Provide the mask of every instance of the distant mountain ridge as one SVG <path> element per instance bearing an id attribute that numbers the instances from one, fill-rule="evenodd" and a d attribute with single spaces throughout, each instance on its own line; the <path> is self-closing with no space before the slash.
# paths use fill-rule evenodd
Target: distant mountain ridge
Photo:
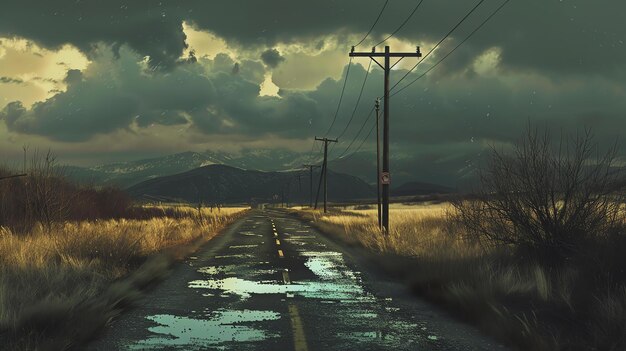
<path id="1" fill-rule="evenodd" d="M 299 153 L 279 150 L 251 150 L 235 154 L 209 151 L 203 152 L 185 152 L 165 156 L 134 161 L 114 163 L 91 167 L 66 166 L 66 171 L 71 178 L 79 182 L 118 186 L 125 188 L 149 179 L 180 173 L 207 165 L 219 164 L 246 169 L 252 169 L 266 171 L 276 171 L 286 169 L 297 169 L 305 160 L 304 156 Z"/>
<path id="2" fill-rule="evenodd" d="M 201 167 L 211 165 L 224 165 L 247 170 L 256 170 L 269 172 L 276 171 L 301 170 L 303 164 L 312 162 L 309 153 L 278 149 L 256 149 L 254 150 L 244 150 L 234 153 L 220 151 L 186 152 L 134 161 L 114 163 L 91 167 L 66 166 L 66 172 L 69 177 L 81 183 L 88 183 L 100 185 L 110 185 L 123 188 L 127 188 L 147 180 L 185 172 Z M 405 157 L 401 157 L 397 159 L 392 158 L 392 188 L 396 189 L 407 182 L 413 182 L 417 179 L 422 180 L 424 184 L 435 183 L 432 188 L 438 193 L 437 184 L 449 185 L 473 173 L 471 169 L 456 170 L 452 173 L 448 171 L 454 162 L 459 163 L 459 159 L 452 158 L 448 161 L 431 164 L 420 163 L 413 159 Z M 329 170 L 339 173 L 349 174 L 357 177 L 372 185 L 376 183 L 375 168 L 375 158 L 369 152 L 361 152 L 344 158 L 338 159 L 331 158 L 329 162 Z"/>
<path id="3" fill-rule="evenodd" d="M 276 202 L 287 201 L 291 203 L 308 203 L 310 196 L 310 179 L 308 173 L 299 171 L 269 172 L 243 169 L 224 165 L 208 165 L 178 174 L 160 177 L 144 181 L 127 189 L 134 198 L 147 200 L 199 202 L 208 203 L 237 203 L 264 202 Z M 370 199 L 375 197 L 375 191 L 373 187 L 356 177 L 329 171 L 328 189 L 330 201 L 342 201 L 360 199 Z M 312 175 L 316 190 L 319 180 L 319 171 Z"/>

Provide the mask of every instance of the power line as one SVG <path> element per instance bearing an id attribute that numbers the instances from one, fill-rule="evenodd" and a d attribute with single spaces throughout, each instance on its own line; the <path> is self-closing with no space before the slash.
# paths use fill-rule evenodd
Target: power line
<path id="1" fill-rule="evenodd" d="M 380 45 L 392 37 L 403 28 L 404 25 L 409 21 L 419 8 L 423 2 L 425 0 L 420 0 L 420 1 L 417 5 L 409 15 L 400 26 L 396 28 L 397 29 L 384 39 L 375 45 L 374 44 L 375 47 Z"/>
<path id="2" fill-rule="evenodd" d="M 359 146 L 351 153 L 347 156 L 341 156 L 334 160 L 341 159 L 346 159 L 351 157 L 357 153 L 361 149 L 364 144 L 369 138 L 371 135 L 373 131 L 376 126 L 375 122 L 374 124 L 368 133 L 365 137 L 361 142 Z"/>
<path id="3" fill-rule="evenodd" d="M 326 137 L 330 132 L 335 123 L 340 109 L 344 94 L 352 62 L 352 57 L 351 57 L 348 64 L 348 68 L 347 68 L 345 77 L 338 104 L 333 120 L 329 128 L 325 134 Z"/>
<path id="4" fill-rule="evenodd" d="M 367 68 L 366 74 L 357 99 L 356 104 L 354 108 L 351 116 L 346 126 L 337 138 L 337 139 L 341 139 L 349 127 L 355 116 L 364 90 L 368 77 L 371 66 L 372 61 L 370 58 L 369 64 Z"/>
<path id="5" fill-rule="evenodd" d="M 380 19 L 389 1 L 390 0 L 387 0 L 380 11 L 380 12 L 376 19 L 369 30 L 366 34 L 354 47 L 356 47 L 363 43 L 368 36 L 369 36 L 376 25 Z"/>
<path id="6" fill-rule="evenodd" d="M 471 15 L 485 0 L 480 0 L 452 29 L 422 58 L 395 84 L 391 87 L 390 92 L 397 86 L 417 67 L 428 57 L 456 30 L 464 21 L 468 19 Z"/>
<path id="7" fill-rule="evenodd" d="M 462 45 L 468 40 L 477 32 L 507 4 L 511 1 L 509 0 L 505 0 L 505 2 L 501 5 L 493 12 L 475 29 L 462 41 L 454 48 L 447 54 L 443 57 L 436 63 L 426 71 L 409 83 L 395 92 L 390 96 L 394 96 L 396 95 L 413 84 L 417 81 L 425 76 L 440 64 L 448 57 L 453 53 Z"/>
<path id="8" fill-rule="evenodd" d="M 344 156 L 349 150 L 360 135 L 363 129 L 372 116 L 375 109 L 376 108 L 372 108 L 369 113 L 367 118 L 366 119 L 363 123 L 359 130 L 347 147 L 336 159 L 338 159 Z"/>
<path id="9" fill-rule="evenodd" d="M 308 163 L 312 163 L 313 160 L 315 160 L 315 155 L 314 151 L 316 143 L 314 139 L 313 142 L 311 146 L 311 148 L 309 152 Z M 316 153 L 319 154 L 321 150 L 322 149 L 318 149 Z"/>

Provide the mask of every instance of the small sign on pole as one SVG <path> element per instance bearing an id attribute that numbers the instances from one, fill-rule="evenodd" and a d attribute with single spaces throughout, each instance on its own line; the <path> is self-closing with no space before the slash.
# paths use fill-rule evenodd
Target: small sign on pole
<path id="1" fill-rule="evenodd" d="M 390 176 L 389 172 L 382 172 L 381 175 L 381 184 L 388 185 L 390 184 Z"/>

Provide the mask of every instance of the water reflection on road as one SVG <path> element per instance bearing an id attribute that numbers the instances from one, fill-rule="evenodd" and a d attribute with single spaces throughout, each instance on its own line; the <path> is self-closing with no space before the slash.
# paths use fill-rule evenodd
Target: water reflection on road
<path id="1" fill-rule="evenodd" d="M 358 344 L 368 349 L 384 349 L 413 350 L 419 345 L 432 344 L 438 337 L 424 333 L 425 326 L 401 312 L 390 297 L 374 295 L 363 282 L 362 274 L 347 264 L 343 253 L 331 250 L 318 239 L 310 227 L 292 219 L 277 219 L 275 224 L 267 218 L 255 218 L 248 221 L 249 225 L 238 232 L 239 240 L 204 262 L 203 266 L 197 269 L 198 279 L 188 281 L 187 287 L 200 292 L 199 298 L 214 299 L 212 303 L 228 308 L 191 317 L 161 314 L 146 317 L 156 325 L 150 327 L 151 337 L 134 344 L 132 349 L 184 348 L 189 349 L 206 348 L 223 349 L 231 342 L 262 343 L 274 338 L 293 338 L 293 333 L 289 329 L 271 326 L 278 320 L 293 322 L 293 307 L 298 306 L 298 323 L 304 326 L 304 333 L 309 342 L 324 338 L 320 345 L 332 349 L 358 348 Z M 281 251 L 279 259 L 277 250 L 276 244 Z"/>
<path id="2" fill-rule="evenodd" d="M 278 336 L 278 334 L 267 330 L 255 328 L 254 322 L 258 322 L 276 320 L 280 318 L 280 314 L 270 311 L 261 311 L 245 310 L 241 311 L 222 310 L 206 314 L 199 318 L 193 318 L 168 315 L 154 315 L 147 318 L 159 325 L 149 328 L 149 331 L 157 335 L 132 345 L 131 349 L 169 349 L 183 346 L 187 349 L 202 349 L 209 346 L 222 344 L 226 342 L 250 342 L 259 341 Z"/>

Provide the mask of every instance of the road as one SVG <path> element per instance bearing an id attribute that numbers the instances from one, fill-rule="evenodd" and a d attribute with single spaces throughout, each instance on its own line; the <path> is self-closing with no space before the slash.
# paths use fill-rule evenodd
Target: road
<path id="1" fill-rule="evenodd" d="M 471 327 L 455 321 L 443 312 L 411 295 L 403 285 L 386 278 L 363 259 L 323 236 L 308 224 L 276 211 L 254 210 L 231 226 L 193 256 L 175 266 L 170 276 L 145 298 L 140 305 L 115 321 L 88 349 L 97 350 L 351 350 L 498 350 L 504 349 L 480 334 Z"/>

